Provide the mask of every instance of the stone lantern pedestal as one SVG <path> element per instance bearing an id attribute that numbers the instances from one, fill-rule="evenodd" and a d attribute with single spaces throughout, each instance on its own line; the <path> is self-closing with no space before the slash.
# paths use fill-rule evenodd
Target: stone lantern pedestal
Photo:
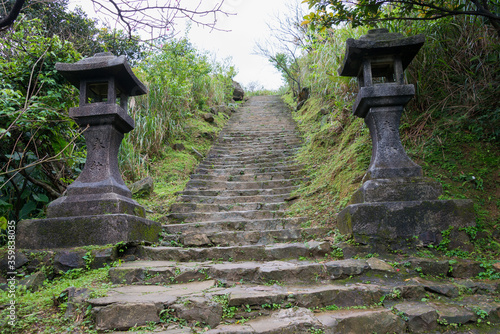
<path id="1" fill-rule="evenodd" d="M 352 236 L 355 242 L 371 246 L 378 251 L 405 248 L 411 245 L 438 244 L 441 240 L 441 232 L 452 227 L 460 228 L 475 225 L 475 220 L 472 200 L 437 200 L 442 193 L 442 187 L 437 181 L 423 177 L 421 168 L 408 157 L 401 143 L 399 132 L 400 119 L 405 106 L 415 94 L 414 85 L 404 83 L 404 71 L 425 41 L 425 37 L 421 35 L 405 38 L 401 34 L 390 33 L 385 29 L 373 29 L 358 40 L 348 39 L 344 63 L 338 73 L 342 76 L 357 77 L 360 89 L 353 107 L 354 116 L 363 118 L 370 131 L 372 142 L 372 155 L 370 165 L 364 177 L 362 186 L 353 194 L 350 204 L 338 216 L 339 229 L 341 233 Z M 466 236 L 456 236 L 466 240 Z"/>
<path id="2" fill-rule="evenodd" d="M 49 204 L 47 211 L 47 218 L 23 221 L 19 223 L 17 237 L 18 247 L 34 249 L 45 248 L 58 248 L 91 245 L 102 245 L 120 242 L 141 241 L 153 242 L 157 240 L 161 227 L 159 223 L 145 219 L 145 209 L 131 198 L 131 193 L 123 181 L 118 166 L 118 151 L 125 133 L 134 129 L 134 120 L 126 113 L 128 97 L 146 93 L 146 88 L 133 74 L 124 57 L 116 57 L 109 53 L 102 53 L 73 64 L 57 64 L 55 68 L 74 85 L 80 89 L 80 106 L 69 110 L 69 114 L 84 131 L 87 148 L 87 156 L 85 166 L 78 178 L 69 186 L 63 196 Z"/>

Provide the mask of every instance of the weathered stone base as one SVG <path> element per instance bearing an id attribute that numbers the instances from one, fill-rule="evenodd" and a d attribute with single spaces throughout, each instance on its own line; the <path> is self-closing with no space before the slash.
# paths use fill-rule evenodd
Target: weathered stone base
<path id="1" fill-rule="evenodd" d="M 410 178 L 375 179 L 366 181 L 353 195 L 350 204 L 381 202 L 413 201 L 430 200 L 437 200 L 442 193 L 442 187 L 440 183 L 430 178 L 418 177 Z"/>
<path id="2" fill-rule="evenodd" d="M 153 242 L 157 241 L 162 226 L 159 223 L 139 217 L 125 214 L 112 214 L 104 215 L 65 217 L 27 220 L 19 222 L 17 229 L 17 235 L 16 244 L 18 248 L 32 249 L 76 247 L 90 245 L 102 245 L 111 244 L 123 241 L 125 242 L 140 241 Z"/>
<path id="3" fill-rule="evenodd" d="M 131 198 L 115 193 L 98 193 L 75 196 L 63 196 L 50 203 L 47 210 L 47 215 L 49 218 L 82 216 L 93 215 L 97 216 L 99 215 L 120 214 L 145 217 L 145 213 L 144 208 Z"/>
<path id="4" fill-rule="evenodd" d="M 373 246 L 380 250 L 384 248 L 388 250 L 400 249 L 412 245 L 419 245 L 438 244 L 442 239 L 441 232 L 451 227 L 458 228 L 476 225 L 472 200 L 422 200 L 420 201 L 392 202 L 367 203 L 350 205 L 340 212 L 338 216 L 339 229 L 342 234 L 352 236 L 355 242 Z"/>

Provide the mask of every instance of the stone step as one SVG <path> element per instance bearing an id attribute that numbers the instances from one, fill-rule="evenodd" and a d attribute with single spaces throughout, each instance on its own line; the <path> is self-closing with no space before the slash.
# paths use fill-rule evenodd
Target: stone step
<path id="1" fill-rule="evenodd" d="M 132 270 L 124 271 L 117 268 L 110 275 L 115 282 L 147 282 L 148 286 L 139 284 L 117 287 L 109 291 L 107 296 L 89 300 L 98 330 L 120 329 L 125 330 L 136 325 L 144 325 L 150 322 L 160 323 L 160 313 L 168 312 L 173 318 L 182 319 L 189 327 L 200 323 L 214 328 L 205 333 L 315 333 L 309 329 L 320 330 L 324 333 L 423 333 L 436 333 L 446 329 L 445 324 L 472 325 L 479 319 L 490 324 L 482 328 L 481 333 L 497 333 L 497 325 L 500 321 L 500 302 L 497 297 L 499 289 L 499 281 L 488 282 L 471 280 L 439 281 L 426 280 L 410 275 L 406 275 L 387 278 L 378 283 L 352 281 L 351 283 L 315 282 L 304 285 L 290 284 L 271 279 L 263 285 L 255 285 L 244 281 L 232 286 L 225 280 L 209 280 L 210 270 L 208 262 L 188 264 L 187 269 L 178 267 L 169 262 L 145 262 L 143 269 L 126 264 Z M 454 289 L 458 292 L 460 286 L 467 287 L 459 298 L 451 299 L 448 292 Z M 344 264 L 340 267 L 359 267 L 359 264 Z M 239 267 L 244 271 L 252 271 L 252 266 Z M 226 263 L 214 263 L 221 268 Z M 166 328 L 174 330 L 175 326 Z M 166 284 L 158 285 L 166 280 Z"/>
<path id="2" fill-rule="evenodd" d="M 209 170 L 213 169 L 217 170 L 218 169 L 240 169 L 257 170 L 271 168 L 281 168 L 286 169 L 290 167 L 298 167 L 297 163 L 291 162 L 289 163 L 277 161 L 276 162 L 254 163 L 243 164 L 237 163 L 219 163 L 219 164 L 204 162 L 200 163 L 198 169 L 205 169 Z"/>
<path id="3" fill-rule="evenodd" d="M 241 163 L 266 162 L 272 161 L 273 162 L 277 160 L 292 161 L 295 159 L 294 156 L 286 155 L 279 153 L 272 154 L 264 155 L 246 156 L 246 157 L 216 154 L 208 154 L 204 161 L 208 162 L 212 162 L 216 161 L 225 163 L 228 162 Z"/>
<path id="4" fill-rule="evenodd" d="M 260 164 L 258 165 L 274 163 L 273 164 L 279 163 L 282 164 L 298 164 L 293 156 L 280 156 L 276 155 L 272 157 L 257 156 L 252 157 L 250 156 L 243 160 L 241 157 L 229 157 L 231 156 L 224 157 L 220 157 L 206 158 L 203 162 L 204 164 L 209 166 L 214 165 L 243 165 Z"/>
<path id="5" fill-rule="evenodd" d="M 302 170 L 302 166 L 298 165 L 283 165 L 279 166 L 260 168 L 246 168 L 242 167 L 236 168 L 206 168 L 198 167 L 195 171 L 196 174 L 223 175 L 231 175 L 235 176 L 238 175 L 247 175 L 266 174 L 271 173 L 294 172 L 299 172 Z"/>
<path id="6" fill-rule="evenodd" d="M 285 194 L 273 195 L 263 195 L 241 196 L 211 196 L 189 195 L 181 195 L 178 199 L 180 203 L 197 203 L 206 204 L 235 205 L 243 203 L 259 202 L 272 203 L 279 203 L 290 197 L 290 194 L 286 193 Z"/>
<path id="7" fill-rule="evenodd" d="M 219 154 L 223 154 L 228 156 L 239 157 L 254 157 L 263 155 L 274 154 L 278 152 L 286 156 L 291 156 L 295 155 L 298 151 L 299 147 L 286 148 L 282 148 L 274 150 L 270 150 L 267 148 L 259 148 L 258 150 L 254 148 L 253 149 L 247 148 L 243 150 L 242 149 L 234 148 L 230 149 L 214 146 L 210 151 L 210 153 Z"/>
<path id="8" fill-rule="evenodd" d="M 294 141 L 299 142 L 301 138 L 298 138 L 297 133 L 293 131 L 288 131 L 286 134 L 281 131 L 275 131 L 263 133 L 262 131 L 258 133 L 252 133 L 248 132 L 244 133 L 244 136 L 229 136 L 225 133 L 219 138 L 218 142 L 221 143 L 231 144 L 234 143 L 270 143 L 279 142 Z"/>
<path id="9" fill-rule="evenodd" d="M 228 220 L 208 222 L 199 222 L 176 224 L 167 224 L 163 225 L 163 229 L 167 234 L 188 233 L 192 233 L 196 232 L 201 233 L 211 233 L 225 231 L 250 231 L 255 230 L 262 231 L 267 229 L 270 230 L 275 230 L 293 228 L 299 228 L 301 224 L 307 222 L 307 218 L 301 217 L 293 217 L 291 218 L 265 219 L 252 219 Z"/>
<path id="10" fill-rule="evenodd" d="M 234 181 L 218 181 L 196 180 L 190 180 L 186 185 L 185 190 L 208 190 L 206 189 L 215 190 L 244 190 L 267 189 L 289 187 L 297 185 L 301 182 L 301 179 L 287 180 L 283 179 L 281 180 L 257 181 L 242 182 Z"/>
<path id="11" fill-rule="evenodd" d="M 109 275 L 113 284 L 141 284 L 148 283 L 153 284 L 160 283 L 171 284 L 210 279 L 220 280 L 229 284 L 239 282 L 243 282 L 247 284 L 283 283 L 292 284 L 309 284 L 330 283 L 337 280 L 368 273 L 372 270 L 365 260 L 348 260 L 326 261 L 322 263 L 317 262 L 292 260 L 288 261 L 273 261 L 261 262 L 256 261 L 234 262 L 215 261 L 197 262 L 153 261 L 139 261 L 127 262 L 118 267 L 110 268 Z M 395 275 L 394 271 L 386 271 L 386 275 Z M 372 271 L 379 273 L 381 271 Z"/>
<path id="12" fill-rule="evenodd" d="M 227 149 L 231 150 L 235 149 L 242 150 L 270 150 L 282 148 L 289 148 L 287 149 L 298 148 L 302 143 L 302 141 L 298 139 L 289 139 L 285 140 L 284 139 L 280 140 L 274 140 L 264 141 L 266 140 L 258 141 L 258 140 L 239 142 L 218 142 L 212 147 L 215 149 Z"/>
<path id="13" fill-rule="evenodd" d="M 247 211 L 239 211 L 217 212 L 173 212 L 167 215 L 167 219 L 170 224 L 178 224 L 202 222 L 220 222 L 225 223 L 229 221 L 243 221 L 250 220 L 273 219 L 280 219 L 285 217 L 285 211 L 255 210 L 249 210 Z"/>
<path id="14" fill-rule="evenodd" d="M 191 174 L 191 180 L 221 181 L 238 182 L 262 181 L 279 180 L 287 179 L 294 180 L 301 180 L 303 179 L 298 177 L 302 173 L 299 171 L 292 171 L 288 172 L 274 172 L 263 174 L 256 174 L 234 175 L 218 175 L 196 174 Z"/>
<path id="15" fill-rule="evenodd" d="M 283 153 L 296 153 L 300 146 L 299 144 L 275 144 L 271 145 L 256 145 L 238 146 L 226 145 L 228 146 L 220 145 L 214 145 L 210 152 L 219 153 L 224 153 L 230 155 L 240 155 L 244 154 L 248 156 L 256 156 L 257 154 L 274 153 L 277 151 L 283 151 Z"/>
<path id="16" fill-rule="evenodd" d="M 284 210 L 290 205 L 286 202 L 271 203 L 261 202 L 252 202 L 248 203 L 228 204 L 211 204 L 189 203 L 176 203 L 171 206 L 171 212 L 181 213 L 200 212 L 224 212 L 239 211 L 258 210 L 279 211 Z"/>
<path id="17" fill-rule="evenodd" d="M 195 190 L 193 189 L 204 190 L 210 189 L 213 190 L 248 190 L 263 189 L 282 188 L 291 187 L 297 185 L 301 182 L 301 179 L 285 180 L 254 181 L 242 182 L 234 181 L 229 177 L 230 181 L 218 181 L 196 180 L 190 180 L 186 185 L 185 190 Z"/>
<path id="18" fill-rule="evenodd" d="M 276 230 L 260 230 L 238 231 L 205 232 L 199 231 L 182 234 L 161 234 L 164 241 L 162 243 L 163 246 L 169 246 L 174 242 L 182 245 L 186 247 L 210 247 L 214 245 L 219 246 L 228 246 L 258 244 L 268 244 L 275 243 L 303 241 L 325 237 L 332 230 L 329 228 L 291 228 L 285 229 L 281 228 Z"/>
<path id="19" fill-rule="evenodd" d="M 141 246 L 138 251 L 140 258 L 155 261 L 168 261 L 185 262 L 194 261 L 198 262 L 209 261 L 249 261 L 257 259 L 264 261 L 269 261 L 304 258 L 324 258 L 331 250 L 330 243 L 323 241 L 312 241 L 300 243 L 279 243 L 267 245 L 250 245 L 223 247 L 199 248 L 159 247 Z"/>
<path id="20" fill-rule="evenodd" d="M 298 186 L 292 186 L 290 187 L 286 187 L 270 189 L 263 189 L 241 190 L 185 190 L 179 193 L 179 195 L 198 196 L 209 196 L 232 197 L 236 197 L 259 196 L 278 195 L 289 194 L 298 188 Z"/>

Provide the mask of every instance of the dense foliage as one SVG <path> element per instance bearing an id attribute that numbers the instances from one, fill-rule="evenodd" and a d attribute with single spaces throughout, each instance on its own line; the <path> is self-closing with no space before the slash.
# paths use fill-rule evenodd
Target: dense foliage
<path id="1" fill-rule="evenodd" d="M 460 0 L 425 0 L 421 1 L 405 0 L 361 0 L 357 1 L 345 0 L 304 0 L 314 11 L 306 16 L 304 23 L 309 24 L 313 24 L 317 27 L 325 28 L 347 22 L 352 24 L 353 27 L 364 25 L 375 26 L 382 23 L 396 20 L 417 21 L 428 21 L 435 20 L 447 17 L 462 16 L 471 16 L 480 18 L 486 22 L 490 23 L 500 37 L 500 6 L 497 0 L 474 0 L 470 1 Z"/>
<path id="2" fill-rule="evenodd" d="M 0 40 L 0 159 L 2 166 L 0 173 L 0 217 L 17 220 L 39 215 L 43 207 L 50 199 L 54 199 L 64 191 L 66 183 L 81 163 L 82 153 L 74 141 L 79 141 L 76 125 L 67 116 L 67 109 L 76 103 L 76 90 L 69 85 L 62 76 L 55 71 L 55 62 L 75 62 L 81 57 L 72 44 L 55 36 L 45 37 L 42 21 L 34 19 L 21 18 L 9 36 Z"/>

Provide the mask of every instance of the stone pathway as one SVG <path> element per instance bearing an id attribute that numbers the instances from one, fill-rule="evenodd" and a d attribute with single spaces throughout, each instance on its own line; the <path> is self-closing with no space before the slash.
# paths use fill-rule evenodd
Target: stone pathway
<path id="1" fill-rule="evenodd" d="M 288 333 L 400 333 L 407 332 L 432 333 L 456 323 L 458 333 L 462 325 L 491 322 L 480 333 L 498 333 L 495 325 L 500 322 L 500 283 L 496 281 L 480 281 L 467 279 L 478 272 L 458 261 L 454 268 L 455 278 L 431 279 L 436 275 L 449 276 L 449 261 L 407 258 L 404 264 L 397 265 L 377 258 L 336 260 L 331 257 L 332 245 L 327 240 L 328 228 L 307 228 L 307 218 L 288 218 L 285 212 L 292 192 L 302 180 L 299 165 L 292 159 L 301 143 L 289 112 L 279 97 L 252 97 L 231 119 L 208 156 L 199 166 L 164 222 L 162 247 L 138 247 L 134 256 L 139 259 L 111 269 L 110 276 L 113 283 L 121 285 L 104 297 L 90 300 L 97 330 L 127 330 L 132 327 L 156 323 L 156 330 L 142 331 L 148 333 Z"/>

